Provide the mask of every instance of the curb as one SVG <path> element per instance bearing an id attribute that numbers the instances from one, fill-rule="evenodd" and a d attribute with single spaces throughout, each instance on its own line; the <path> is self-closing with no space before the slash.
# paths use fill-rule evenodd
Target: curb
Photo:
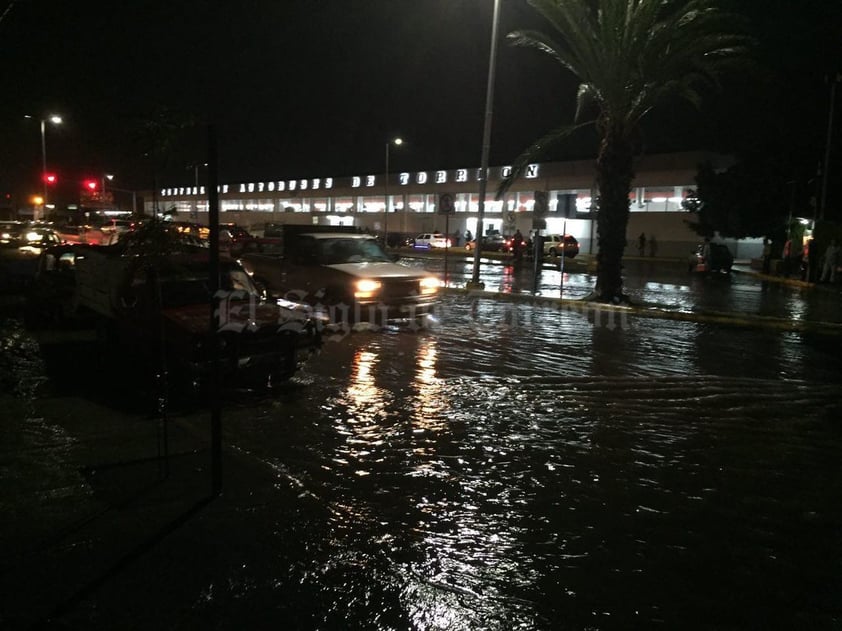
<path id="1" fill-rule="evenodd" d="M 590 317 L 605 314 L 633 315 L 644 318 L 661 319 L 700 323 L 748 327 L 756 327 L 795 332 L 818 332 L 837 335 L 842 334 L 842 324 L 833 322 L 796 320 L 741 313 L 706 311 L 678 311 L 665 309 L 654 305 L 617 305 L 588 301 L 581 299 L 568 299 L 546 296 L 523 294 L 507 294 L 498 292 L 454 287 L 448 287 L 440 289 L 444 293 L 480 298 L 492 299 L 579 312 Z"/>

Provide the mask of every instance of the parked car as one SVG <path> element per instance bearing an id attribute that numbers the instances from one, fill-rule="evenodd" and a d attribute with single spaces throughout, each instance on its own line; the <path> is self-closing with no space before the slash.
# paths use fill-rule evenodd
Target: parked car
<path id="1" fill-rule="evenodd" d="M 429 249 L 436 248 L 445 248 L 451 246 L 451 241 L 447 236 L 442 233 L 423 233 L 415 237 L 414 242 L 414 247 L 417 248 Z"/>
<path id="2" fill-rule="evenodd" d="M 730 273 L 733 265 L 733 256 L 729 249 L 726 245 L 718 243 L 709 243 L 709 256 L 705 258 L 705 244 L 699 244 L 691 254 L 688 261 L 688 271 L 705 273 L 714 272 Z"/>
<path id="3" fill-rule="evenodd" d="M 75 270 L 77 258 L 83 258 L 88 249 L 85 245 L 65 243 L 44 250 L 38 260 L 38 264 L 31 285 L 27 288 L 24 315 L 25 321 L 30 328 L 38 328 L 48 326 L 64 326 L 77 324 L 86 314 L 89 318 L 92 313 L 78 308 L 76 297 L 76 279 Z"/>
<path id="4" fill-rule="evenodd" d="M 27 226 L 26 222 L 16 221 L 2 221 L 0 224 L 0 246 L 5 245 L 11 245 L 16 246 Z"/>
<path id="5" fill-rule="evenodd" d="M 506 239 L 499 233 L 493 233 L 493 234 L 482 237 L 480 242 L 481 244 L 481 251 L 504 251 L 506 244 Z M 473 250 L 476 246 L 476 239 L 475 239 L 466 243 L 465 249 L 469 251 Z"/>
<path id="6" fill-rule="evenodd" d="M 233 223 L 225 223 L 220 225 L 220 247 L 229 251 L 232 256 L 236 256 L 242 252 L 247 244 L 254 238 L 246 229 Z"/>
<path id="7" fill-rule="evenodd" d="M 554 257 L 560 256 L 563 253 L 566 258 L 573 258 L 578 255 L 580 247 L 576 238 L 571 235 L 566 235 L 555 234 L 545 236 L 543 246 L 544 254 Z"/>
<path id="8" fill-rule="evenodd" d="M 396 263 L 382 248 L 377 238 L 372 235 L 330 228 L 320 231 L 311 226 L 286 226 L 282 237 L 263 239 L 261 250 L 247 252 L 239 258 L 244 268 L 269 295 L 301 301 L 328 311 L 331 323 L 342 325 L 362 322 L 377 325 L 390 320 L 410 320 L 422 324 L 439 300 L 440 279 L 424 271 Z"/>
<path id="9" fill-rule="evenodd" d="M 0 246 L 0 285 L 9 288 L 18 288 L 25 287 L 31 283 L 38 269 L 38 259 L 42 252 L 48 248 L 61 244 L 63 241 L 57 232 L 51 228 L 34 225 L 25 225 L 21 231 L 14 236 L 7 232 L 2 233 L 11 235 Z"/>
<path id="10" fill-rule="evenodd" d="M 117 242 L 123 235 L 131 230 L 133 226 L 133 221 L 129 219 L 117 218 L 110 218 L 99 227 L 100 231 L 103 235 L 101 243 L 105 245 L 111 244 Z"/>

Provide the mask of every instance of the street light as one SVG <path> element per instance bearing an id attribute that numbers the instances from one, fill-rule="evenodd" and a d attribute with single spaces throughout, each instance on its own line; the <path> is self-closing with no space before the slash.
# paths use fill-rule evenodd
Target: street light
<path id="1" fill-rule="evenodd" d="M 385 203 L 384 206 L 384 221 L 383 225 L 384 237 L 384 246 L 388 247 L 388 234 L 387 227 L 389 200 L 388 191 L 389 169 L 390 148 L 392 144 L 399 146 L 403 144 L 403 141 L 399 136 L 385 143 L 385 169 L 384 192 Z"/>
<path id="2" fill-rule="evenodd" d="M 470 289 L 484 289 L 484 284 L 480 283 L 479 278 L 480 255 L 482 242 L 482 233 L 484 208 L 488 170 L 492 116 L 497 42 L 497 35 L 499 19 L 499 0 L 494 0 L 490 51 L 487 86 L 485 113 L 480 172 L 479 177 L 479 195 L 478 204 L 476 246 L 474 250 L 474 257 L 472 279 L 466 286 Z"/>
<path id="3" fill-rule="evenodd" d="M 43 204 L 45 216 L 44 218 L 46 218 L 48 199 L 48 177 L 47 170 L 45 130 L 47 122 L 57 125 L 62 123 L 62 118 L 56 115 L 52 115 L 44 119 L 40 120 L 41 147 L 42 151 L 42 171 L 43 193 Z M 26 118 L 32 118 L 31 116 L 27 115 Z"/>
<path id="4" fill-rule="evenodd" d="M 133 217 L 137 216 L 137 191 L 128 189 L 119 188 L 113 185 L 113 180 L 117 177 L 113 174 L 103 174 L 101 191 L 100 195 L 103 202 L 108 202 L 114 204 L 114 208 L 119 211 L 120 207 L 119 203 L 115 202 L 113 194 L 110 192 L 127 193 L 132 194 L 132 215 Z M 109 197 L 106 199 L 106 180 L 108 183 Z"/>

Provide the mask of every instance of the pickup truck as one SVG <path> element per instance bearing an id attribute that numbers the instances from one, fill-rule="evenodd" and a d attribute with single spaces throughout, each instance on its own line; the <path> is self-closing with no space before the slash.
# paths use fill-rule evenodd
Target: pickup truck
<path id="1" fill-rule="evenodd" d="M 266 301 L 237 261 L 223 259 L 220 263 L 220 286 L 216 316 L 217 330 L 213 331 L 211 317 L 211 295 L 208 288 L 209 260 L 207 248 L 164 255 L 128 255 L 118 246 L 59 246 L 44 253 L 27 307 L 30 322 L 45 322 L 52 327 L 81 314 L 96 329 L 104 353 L 116 352 L 159 370 L 163 367 L 176 381 L 196 387 L 208 383 L 214 364 L 214 341 L 219 343 L 223 379 L 238 381 L 276 383 L 289 379 L 320 346 L 323 322 L 314 316 L 306 305 L 289 301 Z"/>
<path id="2" fill-rule="evenodd" d="M 439 300 L 440 281 L 436 276 L 395 262 L 382 248 L 374 236 L 343 228 L 286 225 L 278 236 L 253 243 L 240 257 L 241 264 L 257 285 L 273 296 L 305 302 L 321 313 L 325 313 L 331 325 L 345 327 L 357 324 L 381 325 L 390 321 L 410 321 L 413 326 L 424 326 Z"/>

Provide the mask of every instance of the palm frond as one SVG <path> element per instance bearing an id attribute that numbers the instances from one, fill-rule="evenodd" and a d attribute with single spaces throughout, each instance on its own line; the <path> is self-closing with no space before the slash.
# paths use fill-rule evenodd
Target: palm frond
<path id="1" fill-rule="evenodd" d="M 498 187 L 495 198 L 499 200 L 504 196 L 515 181 L 522 176 L 526 168 L 530 164 L 540 160 L 553 146 L 582 128 L 592 125 L 596 122 L 592 120 L 582 123 L 561 126 L 548 133 L 525 149 L 514 161 L 509 175 L 503 179 Z"/>

